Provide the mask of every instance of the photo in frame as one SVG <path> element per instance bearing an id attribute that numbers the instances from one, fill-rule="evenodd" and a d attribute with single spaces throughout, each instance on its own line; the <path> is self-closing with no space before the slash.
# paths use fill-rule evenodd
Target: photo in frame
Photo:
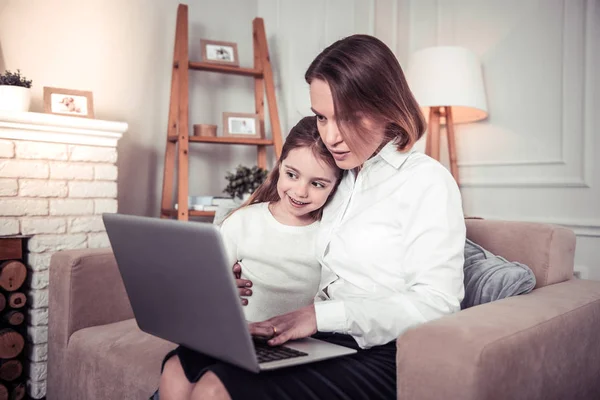
<path id="1" fill-rule="evenodd" d="M 225 112 L 223 115 L 223 137 L 228 137 L 247 138 L 258 139 L 262 138 L 262 133 L 260 129 L 260 122 L 258 114 L 240 113 L 235 113 Z"/>
<path id="2" fill-rule="evenodd" d="M 236 43 L 201 39 L 202 55 L 202 61 L 208 63 L 227 65 L 234 67 L 239 67 L 239 63 L 237 45 Z"/>
<path id="3" fill-rule="evenodd" d="M 93 101 L 93 95 L 91 91 L 86 91 L 49 87 L 44 87 L 44 112 L 54 114 L 90 118 L 94 118 Z"/>

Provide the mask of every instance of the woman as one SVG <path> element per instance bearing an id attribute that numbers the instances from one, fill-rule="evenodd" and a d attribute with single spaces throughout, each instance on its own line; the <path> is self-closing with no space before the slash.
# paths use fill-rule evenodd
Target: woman
<path id="1" fill-rule="evenodd" d="M 254 375 L 222 363 L 209 364 L 200 379 L 190 387 L 188 382 L 181 382 L 181 364 L 175 356 L 166 363 L 160 385 L 161 399 L 293 399 L 298 398 L 357 399 L 396 398 L 395 339 L 408 328 L 458 311 L 464 294 L 463 273 L 465 230 L 460 194 L 456 183 L 445 168 L 425 155 L 410 150 L 425 130 L 424 119 L 393 53 L 379 39 L 364 35 L 354 35 L 334 43 L 317 56 L 308 69 L 305 78 L 309 85 L 312 109 L 316 115 L 319 134 L 339 167 L 346 171 L 336 193 L 324 210 L 318 236 L 317 254 L 322 267 L 321 301 L 292 312 L 250 325 L 252 334 L 269 337 L 272 345 L 317 334 L 318 338 L 358 349 L 356 355 Z M 247 297 L 249 281 L 237 279 L 240 295 Z M 239 265 L 233 269 L 239 275 Z"/>

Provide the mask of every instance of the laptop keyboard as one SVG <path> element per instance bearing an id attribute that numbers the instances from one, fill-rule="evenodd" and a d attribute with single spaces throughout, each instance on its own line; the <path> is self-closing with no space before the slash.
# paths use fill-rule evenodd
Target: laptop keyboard
<path id="1" fill-rule="evenodd" d="M 274 347 L 268 345 L 264 339 L 253 338 L 254 346 L 258 361 L 260 363 L 275 361 L 299 357 L 306 356 L 309 354 L 287 347 L 283 346 L 278 346 Z"/>

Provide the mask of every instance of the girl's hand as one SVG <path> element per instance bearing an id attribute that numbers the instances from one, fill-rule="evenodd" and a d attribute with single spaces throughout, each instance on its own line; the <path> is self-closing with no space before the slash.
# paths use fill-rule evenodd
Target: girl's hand
<path id="1" fill-rule="evenodd" d="M 248 299 L 241 297 L 244 296 L 251 296 L 253 291 L 249 288 L 252 287 L 252 282 L 245 279 L 241 279 L 241 266 L 239 263 L 235 263 L 233 267 L 233 271 L 236 282 L 236 285 L 238 289 L 239 294 L 241 298 L 242 305 L 248 305 Z"/>
<path id="2" fill-rule="evenodd" d="M 309 305 L 293 312 L 278 316 L 262 322 L 253 323 L 249 324 L 250 333 L 255 336 L 270 338 L 268 344 L 274 346 L 283 344 L 290 340 L 299 339 L 311 336 L 317 332 L 316 316 L 314 305 Z"/>

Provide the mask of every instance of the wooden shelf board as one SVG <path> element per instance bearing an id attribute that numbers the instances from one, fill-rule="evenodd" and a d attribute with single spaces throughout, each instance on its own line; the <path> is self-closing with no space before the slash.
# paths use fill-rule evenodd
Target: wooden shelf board
<path id="1" fill-rule="evenodd" d="M 214 211 L 204 211 L 192 210 L 188 210 L 188 212 L 189 216 L 198 217 L 214 217 L 215 213 Z M 176 216 L 178 211 L 174 209 L 162 209 L 161 214 L 163 215 L 172 216 Z"/>
<path id="2" fill-rule="evenodd" d="M 255 145 L 273 145 L 273 141 L 269 139 L 257 139 L 253 138 L 233 137 L 220 137 L 198 136 L 190 136 L 189 140 L 192 142 L 216 143 L 225 144 Z"/>
<path id="3" fill-rule="evenodd" d="M 199 70 L 213 72 L 246 76 L 251 76 L 260 78 L 264 75 L 261 70 L 250 68 L 246 68 L 234 67 L 226 65 L 213 64 L 200 62 L 191 62 L 191 60 L 188 64 L 188 68 L 192 70 Z"/>
<path id="4" fill-rule="evenodd" d="M 219 137 L 197 136 L 189 136 L 189 142 L 211 143 L 220 144 L 247 145 L 262 145 L 269 146 L 273 145 L 273 140 L 269 139 L 260 139 L 237 137 Z M 169 141 L 173 142 L 177 141 L 177 136 L 171 135 L 168 138 Z"/>

